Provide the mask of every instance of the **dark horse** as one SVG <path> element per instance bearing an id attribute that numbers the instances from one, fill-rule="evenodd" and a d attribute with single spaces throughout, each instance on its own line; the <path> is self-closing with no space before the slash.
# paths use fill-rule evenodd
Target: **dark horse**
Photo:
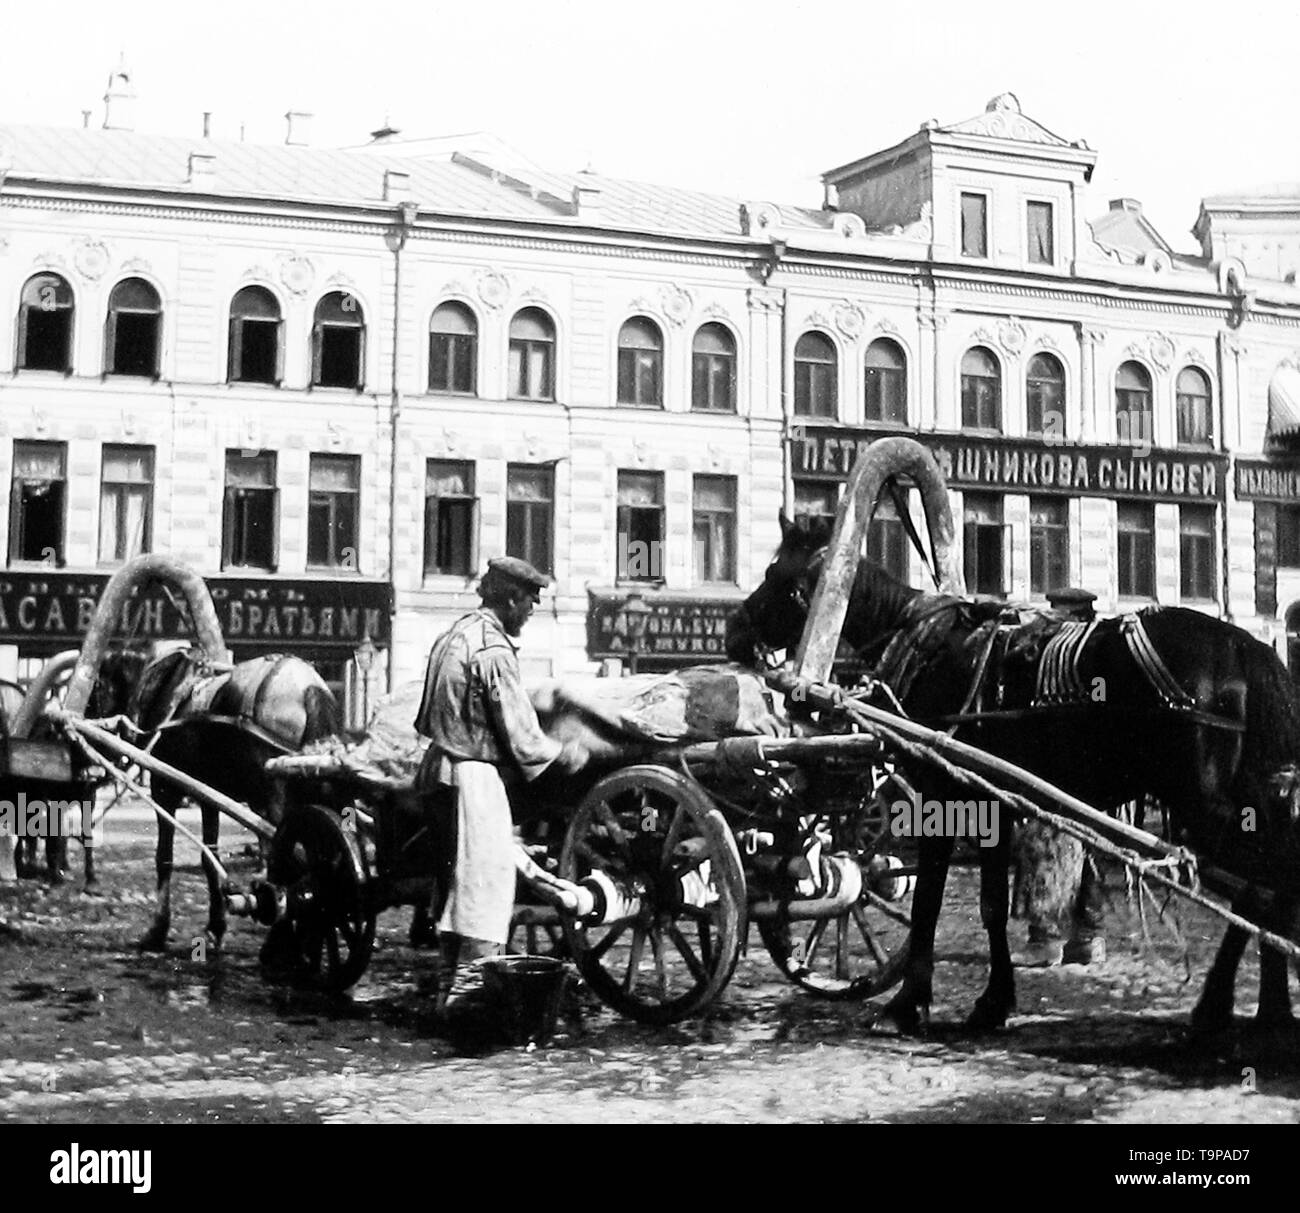
<path id="1" fill-rule="evenodd" d="M 297 657 L 276 655 L 261 657 L 221 669 L 212 669 L 197 650 L 172 652 L 146 664 L 142 655 L 127 652 L 106 657 L 104 666 L 120 665 L 133 672 L 134 688 L 124 706 L 127 714 L 146 737 L 141 743 L 155 756 L 276 823 L 279 807 L 276 784 L 264 771 L 265 760 L 339 734 L 342 726 L 337 700 L 312 666 Z M 165 949 L 170 929 L 170 894 L 175 826 L 159 815 L 156 857 L 157 905 L 154 922 L 140 945 L 149 950 Z M 204 863 L 209 889 L 208 942 L 218 948 L 226 928 L 225 903 L 216 872 Z M 173 816 L 187 793 L 161 776 L 153 777 L 151 791 L 159 805 Z M 203 844 L 214 849 L 218 843 L 220 812 L 201 804 Z"/>
<path id="2" fill-rule="evenodd" d="M 1100 620 L 1073 654 L 1072 675 L 1082 693 L 1056 707 L 1036 707 L 1043 647 L 1063 622 L 1047 613 L 995 637 L 1006 605 L 999 601 L 926 594 L 902 584 L 864 559 L 857 568 L 841 640 L 871 664 L 913 719 L 948 729 L 958 713 L 988 714 L 958 725 L 955 736 L 1039 775 L 1076 797 L 1106 810 L 1149 793 L 1170 807 L 1178 838 L 1203 860 L 1247 883 L 1233 908 L 1260 925 L 1286 934 L 1300 899 L 1300 835 L 1295 806 L 1295 763 L 1300 754 L 1300 708 L 1286 671 L 1273 650 L 1232 625 L 1192 610 L 1152 607 L 1140 613 L 1140 630 L 1157 656 L 1156 672 L 1172 676 L 1172 686 L 1140 664 L 1120 618 Z M 761 584 L 728 622 L 727 651 L 731 659 L 754 664 L 766 649 L 792 649 L 799 640 L 831 534 L 822 520 L 791 522 L 781 515 L 782 543 Z M 901 987 L 885 1011 L 904 1030 L 916 1030 L 928 1020 L 932 989 L 934 936 L 954 839 L 922 838 L 913 907 L 911 945 Z M 1003 828 L 996 847 L 981 848 L 981 915 L 990 939 L 990 978 L 967 1023 L 976 1029 L 1001 1026 L 1014 1008 L 1014 979 L 1007 941 L 1009 830 Z M 1192 1018 L 1199 1028 L 1231 1022 L 1235 974 L 1249 934 L 1229 927 Z M 1259 1020 L 1290 1021 L 1285 958 L 1272 948 L 1262 948 Z M 965 800 L 971 793 L 929 769 L 914 780 L 926 799 Z M 1189 701 L 1172 707 L 1170 693 L 1181 689 Z"/>

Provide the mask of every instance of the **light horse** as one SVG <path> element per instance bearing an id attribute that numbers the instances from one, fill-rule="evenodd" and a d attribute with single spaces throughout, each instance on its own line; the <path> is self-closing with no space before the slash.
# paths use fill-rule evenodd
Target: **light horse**
<path id="1" fill-rule="evenodd" d="M 869 659 L 906 714 L 1012 762 L 1103 810 L 1150 793 L 1169 806 L 1177 838 L 1207 863 L 1245 882 L 1233 908 L 1261 926 L 1286 934 L 1300 900 L 1300 828 L 1297 823 L 1295 763 L 1300 754 L 1300 706 L 1286 671 L 1272 649 L 1233 626 L 1190 609 L 1153 608 L 1132 617 L 1099 621 L 1086 633 L 1066 633 L 1077 642 L 1064 667 L 1084 695 L 1053 708 L 1039 707 L 1044 648 L 1065 622 L 1048 615 L 997 640 L 1003 602 L 921 593 L 862 560 L 852 572 L 842 639 Z M 829 555 L 826 524 L 781 519 L 782 542 L 762 582 L 728 622 L 727 651 L 731 659 L 755 664 L 766 650 L 792 649 L 799 641 Z M 911 944 L 901 987 L 884 1010 L 905 1032 L 927 1024 L 932 993 L 934 938 L 954 839 L 922 838 L 913 906 Z M 997 846 L 981 849 L 981 915 L 990 945 L 990 978 L 966 1024 L 975 1030 L 1001 1026 L 1014 1008 L 1014 978 L 1007 940 L 1009 833 L 1002 829 Z M 927 507 L 934 506 L 944 483 L 930 456 L 914 441 L 895 439 L 869 448 L 861 468 L 864 499 L 872 503 L 887 480 L 901 473 L 916 475 Z M 1235 976 L 1249 934 L 1241 928 L 1229 927 L 1192 1018 L 1199 1028 L 1217 1028 L 1231 1021 Z M 1259 1021 L 1290 1022 L 1285 958 L 1272 948 L 1263 948 Z M 924 799 L 967 800 L 970 793 L 933 769 L 908 770 Z M 952 562 L 951 550 L 936 551 L 936 559 Z M 834 642 L 813 636 L 802 645 Z"/>

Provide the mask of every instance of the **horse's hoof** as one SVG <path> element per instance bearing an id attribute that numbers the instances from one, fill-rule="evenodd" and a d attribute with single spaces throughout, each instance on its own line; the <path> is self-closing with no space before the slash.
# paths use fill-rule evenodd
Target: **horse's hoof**
<path id="1" fill-rule="evenodd" d="M 1265 1009 L 1261 1007 L 1254 1018 L 1255 1027 L 1266 1029 L 1280 1029 L 1285 1030 L 1294 1028 L 1296 1024 L 1296 1018 L 1289 1008 L 1279 1009 Z"/>
<path id="2" fill-rule="evenodd" d="M 1233 1025 L 1233 1016 L 1231 1007 L 1208 1006 L 1198 1002 L 1191 1015 L 1191 1026 L 1194 1034 L 1200 1036 L 1210 1036 L 1228 1031 Z"/>
<path id="3" fill-rule="evenodd" d="M 161 928 L 155 927 L 145 934 L 138 942 L 137 946 L 140 951 L 161 953 L 167 951 L 167 942 L 169 931 Z"/>
<path id="4" fill-rule="evenodd" d="M 980 998 L 965 1021 L 964 1028 L 969 1033 L 986 1033 L 996 1031 L 1005 1027 L 1009 1014 L 1015 1007 L 1002 1006 L 992 1000 Z"/>
<path id="5" fill-rule="evenodd" d="M 911 1036 L 921 1036 L 927 1032 L 929 1025 L 929 1006 L 896 996 L 883 1006 L 876 1009 L 868 1022 L 870 1027 L 884 1022 L 892 1025 L 900 1035 Z"/>

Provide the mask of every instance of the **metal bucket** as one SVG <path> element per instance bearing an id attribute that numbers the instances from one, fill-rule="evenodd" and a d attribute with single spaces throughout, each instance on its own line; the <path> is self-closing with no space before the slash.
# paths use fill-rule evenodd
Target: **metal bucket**
<path id="1" fill-rule="evenodd" d="M 487 958 L 479 962 L 487 992 L 501 1009 L 503 1025 L 513 1045 L 545 1045 L 554 1033 L 567 975 L 566 967 L 562 962 L 549 957 L 514 955 Z"/>

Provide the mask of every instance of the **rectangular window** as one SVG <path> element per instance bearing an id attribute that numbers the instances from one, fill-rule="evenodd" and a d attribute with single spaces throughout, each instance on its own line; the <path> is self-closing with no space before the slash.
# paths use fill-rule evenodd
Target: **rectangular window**
<path id="1" fill-rule="evenodd" d="M 150 550 L 154 455 L 153 447 L 137 446 L 104 446 L 103 453 L 99 545 L 99 561 L 120 563 Z"/>
<path id="2" fill-rule="evenodd" d="M 509 372 L 510 394 L 512 398 L 550 400 L 554 398 L 553 359 L 553 343 L 521 339 L 511 339 L 509 343 Z"/>
<path id="3" fill-rule="evenodd" d="M 647 406 L 657 406 L 661 404 L 660 364 L 661 355 L 659 350 L 626 347 L 618 349 L 617 376 L 617 399 L 620 404 Z"/>
<path id="4" fill-rule="evenodd" d="M 1176 396 L 1176 429 L 1179 446 L 1207 447 L 1212 445 L 1212 418 L 1209 398 L 1203 395 L 1178 392 Z"/>
<path id="5" fill-rule="evenodd" d="M 693 555 L 694 577 L 697 584 L 716 582 L 734 583 L 736 579 L 736 481 L 733 476 L 695 475 L 693 483 Z"/>
<path id="6" fill-rule="evenodd" d="M 867 420 L 888 423 L 907 424 L 905 371 L 901 369 L 867 366 L 865 370 L 865 415 Z"/>
<path id="7" fill-rule="evenodd" d="M 1278 505 L 1276 513 L 1276 559 L 1278 567 L 1300 568 L 1300 505 Z"/>
<path id="8" fill-rule="evenodd" d="M 868 526 L 866 538 L 866 556 L 882 567 L 897 580 L 907 582 L 909 570 L 909 540 L 897 506 L 890 493 L 886 492 L 880 496 Z M 905 490 L 901 494 L 905 509 L 911 494 Z"/>
<path id="9" fill-rule="evenodd" d="M 314 333 L 313 386 L 361 390 L 363 383 L 364 328 L 358 324 L 338 324 L 318 323 Z"/>
<path id="10" fill-rule="evenodd" d="M 839 497 L 839 484 L 795 479 L 793 483 L 793 513 L 795 518 L 823 518 L 833 524 L 838 513 Z"/>
<path id="11" fill-rule="evenodd" d="M 722 412 L 735 412 L 735 357 L 718 353 L 695 351 L 692 356 L 692 409 L 699 411 Z"/>
<path id="12" fill-rule="evenodd" d="M 985 195 L 976 193 L 961 193 L 961 244 L 963 256 L 981 258 L 987 258 L 987 199 Z"/>
<path id="13" fill-rule="evenodd" d="M 61 568 L 65 561 L 64 526 L 66 474 L 66 443 L 15 442 L 10 517 L 10 561 L 43 562 Z"/>
<path id="14" fill-rule="evenodd" d="M 962 427 L 966 429 L 1000 430 L 1000 380 L 994 376 L 963 374 L 961 378 L 961 393 Z"/>
<path id="15" fill-rule="evenodd" d="M 477 338 L 471 333 L 444 333 L 435 331 L 430 333 L 429 388 L 430 392 L 471 394 L 475 392 L 475 369 Z"/>
<path id="16" fill-rule="evenodd" d="M 657 472 L 620 471 L 618 481 L 616 577 L 621 580 L 658 582 L 664 580 L 665 558 L 664 550 L 665 524 L 663 475 Z"/>
<path id="17" fill-rule="evenodd" d="M 222 569 L 247 568 L 274 571 L 278 560 L 278 490 L 276 486 L 276 453 L 270 451 L 228 450 L 226 454 L 226 462 L 223 519 Z"/>
<path id="18" fill-rule="evenodd" d="M 549 575 L 553 573 L 554 503 L 553 472 L 550 467 L 510 464 L 507 470 L 507 527 L 506 554 L 524 559 L 538 570 Z"/>
<path id="19" fill-rule="evenodd" d="M 307 567 L 359 570 L 359 506 L 360 456 L 348 456 L 313 454 L 310 458 Z"/>
<path id="20" fill-rule="evenodd" d="M 1216 599 L 1215 520 L 1215 508 L 1204 506 L 1179 506 L 1180 547 L 1180 593 L 1183 600 L 1212 600 Z"/>
<path id="21" fill-rule="evenodd" d="M 1028 259 L 1031 264 L 1053 265 L 1054 260 L 1053 207 L 1050 202 L 1029 201 L 1026 210 L 1028 249 Z"/>
<path id="22" fill-rule="evenodd" d="M 474 487 L 474 466 L 471 462 L 428 460 L 426 466 L 424 525 L 424 574 L 429 575 L 449 575 L 470 576 L 476 571 L 477 559 L 478 502 Z"/>
<path id="23" fill-rule="evenodd" d="M 71 368 L 72 307 L 58 305 L 56 293 L 52 287 L 42 287 L 38 304 L 24 306 L 20 312 L 19 353 L 18 368 L 69 372 Z"/>
<path id="24" fill-rule="evenodd" d="M 1130 503 L 1119 503 L 1117 508 L 1118 590 L 1121 597 L 1155 598 L 1154 521 L 1153 507 Z"/>
<path id="25" fill-rule="evenodd" d="M 967 493 L 965 497 L 963 534 L 966 584 L 971 593 L 996 596 L 1005 595 L 1005 529 L 1003 523 L 1002 498 L 990 495 Z"/>
<path id="26" fill-rule="evenodd" d="M 1040 596 L 1067 586 L 1069 578 L 1069 513 L 1068 500 L 1031 497 L 1029 502 L 1030 520 L 1030 588 L 1032 594 Z"/>
<path id="27" fill-rule="evenodd" d="M 235 316 L 230 322 L 229 373 L 231 382 L 241 382 L 279 385 L 282 375 L 281 321 Z"/>
<path id="28" fill-rule="evenodd" d="M 119 375 L 158 377 L 160 314 L 152 312 L 111 311 L 109 322 L 109 345 L 106 372 Z"/>
<path id="29" fill-rule="evenodd" d="M 795 414 L 802 416 L 834 418 L 837 411 L 836 390 L 836 368 L 834 364 L 797 358 L 795 362 Z"/>

